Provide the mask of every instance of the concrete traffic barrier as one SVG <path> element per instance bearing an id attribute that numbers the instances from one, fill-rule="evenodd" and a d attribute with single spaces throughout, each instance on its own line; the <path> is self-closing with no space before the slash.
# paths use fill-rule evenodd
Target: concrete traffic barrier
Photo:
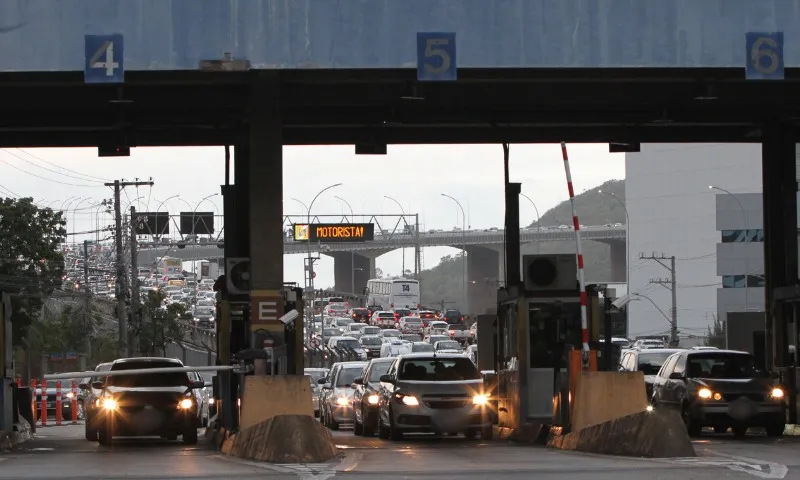
<path id="1" fill-rule="evenodd" d="M 574 387 L 573 406 L 571 421 L 571 431 L 578 431 L 587 427 L 607 422 L 614 419 L 645 411 L 648 404 L 643 372 L 619 372 L 591 371 L 581 373 Z"/>
<path id="2" fill-rule="evenodd" d="M 278 415 L 240 431 L 223 442 L 222 452 L 229 455 L 252 460 L 275 463 L 315 463 L 324 462 L 336 456 L 337 451 L 330 431 L 309 415 Z"/>
<path id="3" fill-rule="evenodd" d="M 240 422 L 239 426 L 242 431 L 277 415 L 307 415 L 313 417 L 314 413 L 312 402 L 312 397 L 308 377 L 301 375 L 270 375 L 264 376 L 250 375 L 245 377 L 244 388 L 241 404 Z"/>
<path id="4" fill-rule="evenodd" d="M 681 417 L 677 411 L 669 409 L 659 409 L 652 411 L 644 411 L 594 425 L 563 435 L 553 435 L 548 441 L 548 447 L 590 453 L 653 458 L 688 457 L 695 457 L 696 454 Z"/>

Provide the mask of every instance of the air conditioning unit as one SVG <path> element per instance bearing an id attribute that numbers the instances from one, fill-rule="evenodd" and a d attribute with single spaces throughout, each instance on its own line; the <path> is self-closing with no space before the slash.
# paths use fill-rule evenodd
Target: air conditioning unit
<path id="1" fill-rule="evenodd" d="M 227 292 L 231 295 L 245 295 L 250 293 L 250 258 L 230 258 L 226 260 L 226 274 Z"/>
<path id="2" fill-rule="evenodd" d="M 554 254 L 550 255 L 523 255 L 523 274 L 525 291 L 579 291 L 579 285 L 577 279 L 577 260 L 575 254 Z"/>

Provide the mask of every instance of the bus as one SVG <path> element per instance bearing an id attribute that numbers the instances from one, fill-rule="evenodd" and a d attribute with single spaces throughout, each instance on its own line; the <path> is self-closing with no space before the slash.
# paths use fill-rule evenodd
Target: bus
<path id="1" fill-rule="evenodd" d="M 368 305 L 378 305 L 387 310 L 392 310 L 396 308 L 402 308 L 416 311 L 419 307 L 420 301 L 420 286 L 417 280 L 401 278 L 393 279 L 372 279 L 367 282 Z"/>

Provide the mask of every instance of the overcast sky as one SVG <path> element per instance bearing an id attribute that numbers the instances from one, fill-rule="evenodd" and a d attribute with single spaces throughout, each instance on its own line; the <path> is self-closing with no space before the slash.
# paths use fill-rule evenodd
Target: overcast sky
<path id="1" fill-rule="evenodd" d="M 294 198 L 308 204 L 321 189 L 336 182 L 344 185 L 324 193 L 313 206 L 312 215 L 349 213 L 348 207 L 333 196 L 339 196 L 349 202 L 356 214 L 400 214 L 400 207 L 383 196 L 396 197 L 408 214 L 418 213 L 422 229 L 451 229 L 462 224 L 461 214 L 456 203 L 440 195 L 445 193 L 459 199 L 467 214 L 467 224 L 475 229 L 502 225 L 504 215 L 502 149 L 499 145 L 463 145 L 459 146 L 390 146 L 386 156 L 355 156 L 353 146 L 284 147 L 284 214 L 306 214 L 304 208 Z M 112 198 L 112 190 L 102 184 L 115 179 L 154 179 L 154 187 L 129 188 L 122 197 L 124 206 L 133 205 L 140 211 L 155 210 L 163 200 L 178 195 L 160 209 L 176 213 L 189 210 L 223 212 L 219 186 L 224 182 L 224 150 L 217 148 L 134 148 L 130 158 L 98 158 L 96 149 L 0 149 L 0 195 L 32 196 L 39 204 L 67 210 L 68 232 L 94 231 L 96 224 L 109 225 L 112 219 L 91 208 L 105 198 Z M 568 198 L 563 163 L 558 145 L 511 145 L 511 180 L 522 183 L 522 191 L 535 202 L 540 214 Z M 608 180 L 624 178 L 624 154 L 608 154 L 608 145 L 569 145 L 571 169 L 576 193 L 590 189 Z M 285 281 L 303 282 L 303 260 L 301 255 L 285 255 Z M 377 266 L 385 272 L 395 275 L 401 273 L 402 253 L 397 251 L 378 257 Z M 317 286 L 333 286 L 333 260 L 324 257 L 317 264 Z M 435 266 L 441 257 L 457 251 L 449 248 L 429 248 L 424 253 L 425 269 Z M 522 223 L 526 224 L 536 219 L 533 207 L 524 199 L 520 205 Z M 407 268 L 413 268 L 413 250 L 407 252 Z M 75 235 L 79 241 L 89 237 Z M 200 204 L 201 199 L 215 194 Z"/>

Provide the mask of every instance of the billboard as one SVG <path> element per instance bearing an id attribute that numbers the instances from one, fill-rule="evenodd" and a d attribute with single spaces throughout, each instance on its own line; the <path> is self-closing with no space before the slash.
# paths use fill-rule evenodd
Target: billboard
<path id="1" fill-rule="evenodd" d="M 326 243 L 361 242 L 374 240 L 374 224 L 370 223 L 333 224 L 327 223 L 320 223 L 316 224 L 293 224 L 293 237 L 295 241 L 306 241 Z"/>
<path id="2" fill-rule="evenodd" d="M 135 223 L 135 231 L 137 235 L 149 235 L 154 236 L 169 235 L 169 212 L 137 212 L 134 217 Z"/>
<path id="3" fill-rule="evenodd" d="M 198 235 L 210 235 L 214 233 L 214 212 L 180 212 L 180 233 L 183 235 L 189 235 L 193 234 Z"/>

